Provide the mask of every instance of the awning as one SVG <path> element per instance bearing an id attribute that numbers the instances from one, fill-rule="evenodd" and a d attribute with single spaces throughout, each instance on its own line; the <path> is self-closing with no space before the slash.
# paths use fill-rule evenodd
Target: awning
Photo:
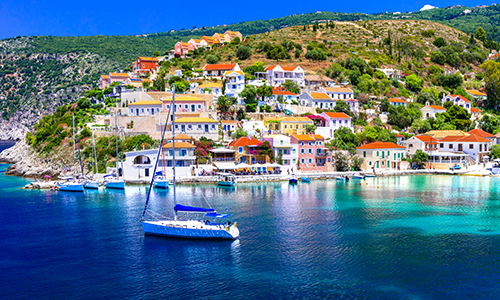
<path id="1" fill-rule="evenodd" d="M 252 166 L 245 163 L 241 163 L 237 165 L 236 164 L 236 169 L 242 169 L 249 168 Z"/>
<path id="2" fill-rule="evenodd" d="M 188 206 L 177 204 L 174 208 L 175 211 L 194 212 L 204 213 L 205 212 L 215 212 L 215 210 L 211 208 L 203 208 Z"/>
<path id="3" fill-rule="evenodd" d="M 233 162 L 214 162 L 215 167 L 220 170 L 232 170 L 237 168 L 236 164 Z"/>
<path id="4" fill-rule="evenodd" d="M 218 148 L 210 150 L 210 152 L 215 153 L 233 153 L 237 151 L 235 150 L 224 148 L 220 147 L 222 148 Z"/>

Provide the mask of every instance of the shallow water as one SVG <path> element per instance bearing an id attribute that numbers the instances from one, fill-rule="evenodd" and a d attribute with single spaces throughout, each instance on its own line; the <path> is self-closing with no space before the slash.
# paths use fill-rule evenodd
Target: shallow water
<path id="1" fill-rule="evenodd" d="M 148 187 L 130 186 L 124 191 L 91 191 L 81 195 L 71 193 L 18 189 L 29 181 L 0 173 L 0 229 L 0 298 L 59 299 L 159 298 L 180 299 L 322 298 L 341 299 L 499 299 L 500 217 L 498 178 L 443 176 L 416 176 L 373 178 L 366 180 L 343 182 L 333 180 L 317 181 L 290 186 L 286 183 L 240 184 L 234 188 L 219 188 L 212 185 L 178 186 L 178 201 L 187 205 L 206 205 L 205 199 L 221 213 L 227 205 L 233 221 L 237 221 L 241 236 L 239 240 L 228 242 L 178 240 L 144 236 L 139 221 Z M 171 216 L 173 190 L 152 192 L 150 208 Z"/>

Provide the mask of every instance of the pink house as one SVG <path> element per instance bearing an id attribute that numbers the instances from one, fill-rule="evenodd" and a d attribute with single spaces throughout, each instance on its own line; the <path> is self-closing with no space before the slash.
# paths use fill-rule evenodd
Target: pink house
<path id="1" fill-rule="evenodd" d="M 195 45 L 192 43 L 179 42 L 175 44 L 174 51 L 175 56 L 184 58 L 186 54 L 195 49 Z"/>
<path id="2" fill-rule="evenodd" d="M 128 79 L 131 78 L 129 74 L 125 73 L 109 73 L 107 78 L 107 82 L 105 87 L 109 87 L 112 83 L 117 82 L 124 82 Z"/>
<path id="3" fill-rule="evenodd" d="M 200 113 L 206 111 L 206 105 L 205 100 L 197 97 L 184 95 L 177 95 L 175 99 L 176 103 L 175 112 L 180 113 Z M 162 98 L 163 110 L 168 112 L 172 103 L 172 97 L 168 97 L 163 99 Z"/>
<path id="4" fill-rule="evenodd" d="M 292 145 L 297 145 L 298 149 L 298 167 L 301 171 L 312 172 L 326 172 L 328 167 L 328 163 L 332 163 L 332 156 L 328 151 L 324 144 L 325 140 L 322 136 L 318 135 L 310 134 L 312 135 L 292 135 L 290 141 Z"/>

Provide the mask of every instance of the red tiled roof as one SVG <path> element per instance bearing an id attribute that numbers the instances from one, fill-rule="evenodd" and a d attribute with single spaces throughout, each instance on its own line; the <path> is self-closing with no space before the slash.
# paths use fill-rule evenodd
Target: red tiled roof
<path id="1" fill-rule="evenodd" d="M 315 138 L 310 136 L 311 135 L 297 135 L 293 134 L 292 136 L 296 138 L 297 140 L 302 141 L 315 141 Z"/>
<path id="2" fill-rule="evenodd" d="M 206 64 L 203 69 L 204 71 L 219 70 L 232 70 L 237 65 L 235 64 Z"/>
<path id="3" fill-rule="evenodd" d="M 154 57 L 140 57 L 138 58 L 142 61 L 158 61 L 158 59 Z"/>
<path id="4" fill-rule="evenodd" d="M 253 137 L 242 137 L 234 141 L 233 141 L 228 145 L 232 147 L 249 146 L 257 146 L 262 143 L 261 141 Z"/>
<path id="5" fill-rule="evenodd" d="M 391 142 L 371 142 L 373 143 L 366 144 L 356 148 L 357 149 L 401 149 L 405 149 L 405 147 L 403 146 L 398 145 Z"/>
<path id="6" fill-rule="evenodd" d="M 186 142 L 176 141 L 175 144 L 175 148 L 196 148 L 196 146 L 190 143 Z M 163 148 L 173 148 L 173 144 L 174 143 L 170 142 L 166 144 L 164 144 Z"/>
<path id="7" fill-rule="evenodd" d="M 454 99 L 458 97 L 459 98 L 465 102 L 471 103 L 470 102 L 470 100 L 469 100 L 464 97 L 460 95 L 454 95 L 450 94 L 450 96 L 454 98 Z"/>
<path id="8" fill-rule="evenodd" d="M 447 109 L 441 106 L 433 105 L 429 105 L 429 107 L 430 107 L 437 110 L 445 110 Z"/>
<path id="9" fill-rule="evenodd" d="M 331 99 L 326 93 L 312 92 L 311 91 L 310 96 L 314 99 L 326 99 L 331 100 Z"/>
<path id="10" fill-rule="evenodd" d="M 287 95 L 296 96 L 298 95 L 289 91 L 284 90 L 280 90 L 273 88 L 273 95 Z"/>
<path id="11" fill-rule="evenodd" d="M 443 138 L 438 141 L 442 142 L 490 142 L 490 140 L 488 140 L 479 136 L 472 134 L 468 136 L 448 136 Z"/>
<path id="12" fill-rule="evenodd" d="M 287 67 L 279 66 L 285 71 L 291 71 L 295 70 L 298 66 L 292 67 Z M 278 66 L 280 65 L 269 65 L 271 66 L 267 66 L 264 70 L 265 71 L 272 70 Z"/>
<path id="13" fill-rule="evenodd" d="M 495 138 L 495 136 L 481 129 L 477 128 L 468 132 L 469 134 L 479 136 L 485 138 Z"/>
<path id="14" fill-rule="evenodd" d="M 481 113 L 482 111 L 481 110 L 474 107 L 472 107 L 471 110 L 471 112 L 477 112 Z"/>
<path id="15" fill-rule="evenodd" d="M 394 102 L 403 103 L 408 103 L 410 102 L 400 99 L 395 98 L 391 98 L 387 100 L 390 102 Z"/>
<path id="16" fill-rule="evenodd" d="M 344 113 L 338 112 L 324 112 L 328 117 L 333 118 L 346 118 L 351 119 L 351 117 Z"/>
<path id="17" fill-rule="evenodd" d="M 438 140 L 437 139 L 432 137 L 433 136 L 414 136 L 418 139 L 424 142 L 430 144 L 428 143 L 433 144 L 438 144 Z"/>
<path id="18" fill-rule="evenodd" d="M 405 137 L 405 135 L 397 134 L 396 133 L 396 137 Z"/>

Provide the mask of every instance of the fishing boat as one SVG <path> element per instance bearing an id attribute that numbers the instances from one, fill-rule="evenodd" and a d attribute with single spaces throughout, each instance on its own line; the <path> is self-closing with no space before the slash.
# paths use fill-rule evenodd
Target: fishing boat
<path id="1" fill-rule="evenodd" d="M 219 175 L 218 183 L 217 181 L 218 186 L 232 187 L 233 186 L 236 184 L 236 179 L 234 175 L 230 173 L 218 173 L 216 174 Z"/>
<path id="2" fill-rule="evenodd" d="M 289 184 L 297 184 L 298 182 L 297 177 L 296 179 L 295 174 L 292 174 L 290 178 L 289 179 Z"/>
<path id="3" fill-rule="evenodd" d="M 204 220 L 195 219 L 187 220 L 180 220 L 187 215 L 203 215 L 205 218 L 218 219 L 228 218 L 229 214 L 219 214 L 215 209 L 181 205 L 177 203 L 176 195 L 175 158 L 175 138 L 172 140 L 173 157 L 172 155 L 173 162 L 172 166 L 173 176 L 173 186 L 174 218 L 160 217 L 155 213 L 147 211 L 150 195 L 154 180 L 154 176 L 151 181 L 146 201 L 144 210 L 141 217 L 141 222 L 143 230 L 146 235 L 153 235 L 174 238 L 197 239 L 222 239 L 233 240 L 239 237 L 239 230 L 236 223 L 226 222 L 222 223 L 206 219 Z M 167 117 L 163 131 L 160 145 L 163 145 L 164 137 L 168 123 L 169 118 Z M 173 88 L 172 104 L 167 115 L 170 115 L 171 107 L 175 107 L 175 84 Z M 175 113 L 174 109 L 172 121 L 172 136 L 175 137 Z M 156 218 L 154 220 L 144 220 L 146 211 Z M 156 174 L 157 162 L 153 173 Z M 160 151 L 158 151 L 157 163 L 159 159 Z M 179 216 L 179 212 L 184 214 Z"/>
<path id="4" fill-rule="evenodd" d="M 336 176 L 336 180 L 344 181 L 348 181 L 349 179 L 349 177 L 347 176 Z"/>
<path id="5" fill-rule="evenodd" d="M 115 112 L 115 132 L 116 142 L 115 140 L 116 146 L 116 161 L 115 159 L 116 172 L 115 174 L 109 175 L 104 176 L 105 182 L 104 180 L 104 184 L 106 188 L 115 189 L 125 189 L 125 181 L 122 179 L 120 179 L 119 171 L 118 166 L 118 159 L 119 155 L 118 148 L 118 130 L 117 117 L 117 113 Z M 122 171 L 123 169 L 123 161 L 122 163 Z"/>
<path id="6" fill-rule="evenodd" d="M 354 175 L 353 174 L 352 179 L 365 179 L 365 176 L 361 175 Z"/>
<path id="7" fill-rule="evenodd" d="M 92 157 L 94 164 L 93 162 L 92 169 L 92 176 L 89 176 L 85 178 L 84 183 L 84 188 L 89 189 L 99 189 L 99 182 L 95 178 L 96 171 L 98 167 L 97 164 L 97 157 L 95 149 L 94 133 L 92 130 Z"/>
<path id="8" fill-rule="evenodd" d="M 309 182 L 312 180 L 308 177 L 301 177 L 301 181 L 304 182 Z"/>
<path id="9" fill-rule="evenodd" d="M 364 174 L 365 178 L 369 178 L 376 177 L 376 175 L 374 174 L 365 174 L 365 176 Z"/>
<path id="10" fill-rule="evenodd" d="M 84 188 L 83 183 L 79 181 L 76 175 L 74 176 L 66 177 L 62 178 L 65 182 L 58 182 L 58 188 L 60 191 L 77 192 L 83 192 Z M 73 164 L 74 175 L 76 172 L 76 147 L 75 126 L 74 113 L 73 116 L 72 120 L 73 124 L 73 151 L 74 165 Z M 82 175 L 83 173 L 83 168 L 80 162 L 80 166 L 82 167 Z M 79 145 L 78 147 L 78 152 L 79 150 Z M 80 157 L 80 161 L 81 161 L 81 157 L 79 156 Z M 80 151 L 79 154 L 80 156 Z"/>

